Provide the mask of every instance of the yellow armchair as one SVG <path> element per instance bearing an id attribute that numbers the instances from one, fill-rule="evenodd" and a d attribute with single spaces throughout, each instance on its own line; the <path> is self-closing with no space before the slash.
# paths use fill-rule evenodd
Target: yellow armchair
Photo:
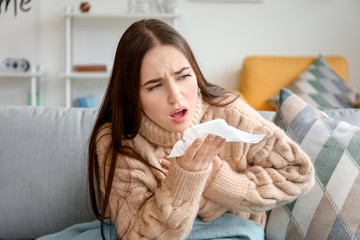
<path id="1" fill-rule="evenodd" d="M 257 110 L 275 110 L 273 106 L 267 104 L 267 100 L 273 96 L 279 93 L 280 89 L 286 87 L 296 80 L 299 75 L 303 72 L 315 61 L 317 57 L 294 57 L 272 56 L 250 56 L 245 59 L 239 75 L 239 90 L 242 96 L 251 106 Z M 348 62 L 344 57 L 338 56 L 323 56 L 338 75 L 346 81 L 348 81 Z"/>

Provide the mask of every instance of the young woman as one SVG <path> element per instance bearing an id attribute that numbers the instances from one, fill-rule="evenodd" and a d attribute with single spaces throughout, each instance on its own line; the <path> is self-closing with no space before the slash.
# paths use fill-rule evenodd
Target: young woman
<path id="1" fill-rule="evenodd" d="M 89 150 L 89 184 L 92 207 L 96 217 L 101 220 L 110 218 L 116 227 L 119 239 L 185 239 L 191 235 L 195 221 L 210 222 L 227 214 L 253 224 L 253 231 L 259 232 L 259 236 L 264 236 L 263 231 L 266 216 L 265 211 L 293 200 L 310 189 L 313 184 L 313 166 L 307 155 L 276 126 L 263 118 L 253 109 L 234 95 L 217 86 L 206 81 L 186 40 L 170 26 L 158 20 L 142 20 L 132 24 L 125 32 L 119 42 L 114 62 L 112 75 L 90 139 Z M 210 134 L 204 139 L 196 139 L 182 157 L 168 159 L 167 157 L 175 143 L 182 138 L 182 134 L 188 127 L 222 117 L 229 125 L 252 134 L 265 134 L 265 138 L 256 144 L 240 142 L 224 143 L 225 139 Z"/>

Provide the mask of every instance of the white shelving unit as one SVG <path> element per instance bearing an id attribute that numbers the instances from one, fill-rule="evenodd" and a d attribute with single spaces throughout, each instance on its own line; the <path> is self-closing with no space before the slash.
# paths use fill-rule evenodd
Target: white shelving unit
<path id="1" fill-rule="evenodd" d="M 0 78 L 5 78 L 10 79 L 8 78 L 17 79 L 27 79 L 27 77 L 30 81 L 30 96 L 31 106 L 36 106 L 37 104 L 37 88 L 38 82 L 40 79 L 42 75 L 41 71 L 36 71 L 35 68 L 31 68 L 31 71 L 29 72 L 0 72 Z"/>
<path id="2" fill-rule="evenodd" d="M 60 74 L 65 80 L 65 107 L 72 107 L 72 80 L 77 79 L 77 80 L 92 79 L 101 79 L 99 80 L 109 79 L 110 72 L 103 73 L 95 72 L 73 72 L 73 50 L 74 45 L 73 40 L 73 34 L 75 30 L 73 24 L 74 19 L 108 19 L 122 21 L 127 21 L 131 20 L 134 21 L 139 20 L 145 18 L 154 18 L 166 21 L 172 22 L 172 26 L 176 28 L 177 26 L 177 19 L 179 15 L 175 13 L 173 14 L 167 13 L 145 14 L 135 14 L 125 13 L 119 14 L 93 13 L 92 12 L 86 13 L 74 12 L 71 7 L 67 7 L 65 14 L 65 34 L 66 54 L 65 73 Z"/>

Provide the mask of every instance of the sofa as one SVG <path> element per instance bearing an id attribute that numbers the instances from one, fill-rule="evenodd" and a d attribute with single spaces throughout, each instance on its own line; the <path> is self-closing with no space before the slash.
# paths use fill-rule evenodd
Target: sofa
<path id="1" fill-rule="evenodd" d="M 97 113 L 97 109 L 71 108 L 58 108 L 23 106 L 0 106 L 0 190 L 1 194 L 0 201 L 0 239 L 34 239 L 43 235 L 56 232 L 75 224 L 95 220 L 92 215 L 87 192 L 87 149 L 88 139 Z M 338 110 L 326 111 L 327 117 L 346 121 L 354 126 L 360 126 L 360 109 L 340 109 Z M 278 215 L 271 211 L 269 220 L 270 228 L 274 229 L 289 228 L 290 225 L 276 226 Z M 271 122 L 278 115 L 275 111 L 260 111 L 258 112 Z"/>

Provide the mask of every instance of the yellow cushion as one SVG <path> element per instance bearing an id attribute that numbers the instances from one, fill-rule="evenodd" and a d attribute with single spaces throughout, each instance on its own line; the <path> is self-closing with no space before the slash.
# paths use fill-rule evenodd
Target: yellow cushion
<path id="1" fill-rule="evenodd" d="M 317 57 L 292 57 L 270 56 L 250 56 L 245 59 L 239 75 L 239 81 L 240 91 L 242 95 L 251 106 L 257 110 L 275 110 L 274 107 L 266 103 L 267 100 L 273 96 L 279 93 L 280 89 L 289 85 L 317 59 Z M 346 81 L 348 81 L 348 64 L 345 58 L 338 56 L 323 56 L 338 75 Z"/>

